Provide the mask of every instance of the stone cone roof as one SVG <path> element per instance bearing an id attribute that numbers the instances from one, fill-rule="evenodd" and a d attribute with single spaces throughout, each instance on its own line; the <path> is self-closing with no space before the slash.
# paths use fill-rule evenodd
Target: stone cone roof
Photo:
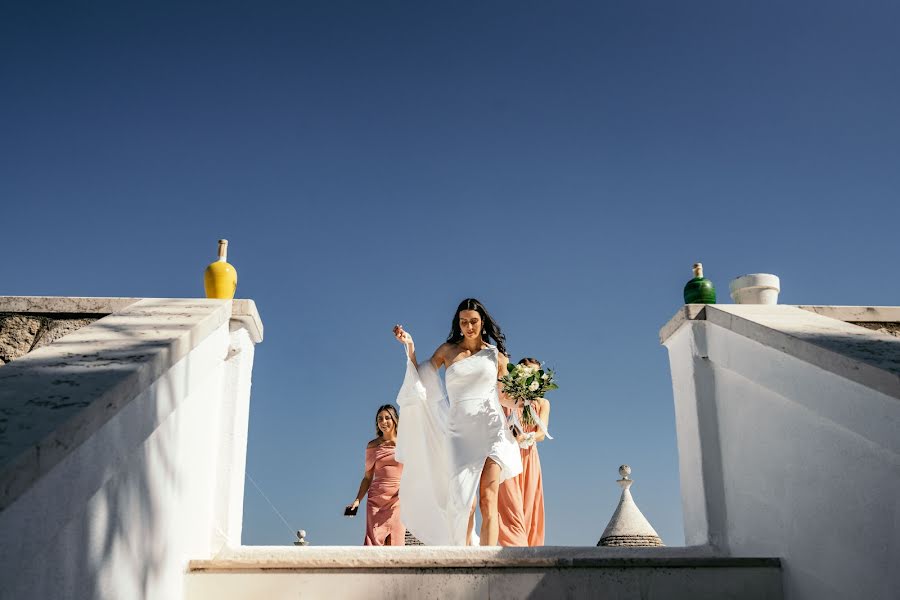
<path id="1" fill-rule="evenodd" d="M 617 480 L 623 489 L 619 503 L 600 539 L 596 546 L 627 547 L 641 547 L 664 546 L 660 537 L 641 512 L 635 503 L 629 489 L 633 481 L 623 473 L 623 479 Z"/>

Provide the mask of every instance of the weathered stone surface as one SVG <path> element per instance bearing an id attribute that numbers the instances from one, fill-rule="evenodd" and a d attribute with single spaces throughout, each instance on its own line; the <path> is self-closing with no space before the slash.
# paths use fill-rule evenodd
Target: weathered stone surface
<path id="1" fill-rule="evenodd" d="M 33 348 L 36 349 L 48 345 L 77 330 L 97 320 L 99 317 L 91 318 L 65 319 L 48 319 Z"/>
<path id="2" fill-rule="evenodd" d="M 32 348 L 36 338 L 42 327 L 42 321 L 38 318 L 20 315 L 6 315 L 0 317 L 0 366 L 28 353 Z"/>
<path id="3" fill-rule="evenodd" d="M 241 546 L 224 550 L 210 560 L 189 560 L 189 571 L 253 570 L 258 571 L 290 569 L 324 570 L 363 569 L 389 570 L 393 569 L 498 568 L 577 568 L 610 566 L 682 568 L 704 567 L 753 566 L 781 568 L 778 558 L 723 557 L 709 546 L 634 548 L 621 549 L 585 546 L 502 547 L 496 546 L 430 546 L 408 547 L 383 546 L 379 547 L 341 546 Z"/>
<path id="4" fill-rule="evenodd" d="M 900 307 L 894 306 L 844 306 L 822 305 L 797 305 L 798 308 L 824 316 L 850 323 L 867 322 L 900 322 Z"/>
<path id="5" fill-rule="evenodd" d="M 47 315 L 56 314 L 93 314 L 104 315 L 120 311 L 140 300 L 140 298 L 77 297 L 29 296 L 0 296 L 0 313 L 39 313 Z"/>
<path id="6" fill-rule="evenodd" d="M 710 550 L 683 548 L 501 547 L 303 547 L 243 547 L 234 552 L 228 548 L 209 561 L 190 560 L 184 595 L 185 600 L 213 598 L 221 600 L 321 598 L 446 600 L 582 599 L 654 600 L 749 599 L 780 600 L 782 571 L 778 558 L 741 558 L 712 556 Z"/>
<path id="7" fill-rule="evenodd" d="M 139 301 L 148 299 L 121 297 L 117 298 L 101 297 L 65 297 L 43 296 L 0 296 L 0 314 L 22 314 L 39 317 L 44 316 L 51 317 L 62 315 L 80 315 L 101 317 L 121 311 Z M 232 328 L 246 327 L 254 343 L 259 343 L 263 340 L 264 330 L 255 302 L 251 299 L 233 299 L 232 304 Z"/>
<path id="8" fill-rule="evenodd" d="M 895 337 L 900 337 L 900 323 L 896 322 L 853 322 L 852 324 L 867 328 L 868 329 L 894 336 Z"/>
<path id="9" fill-rule="evenodd" d="M 8 363 L 38 348 L 48 345 L 73 332 L 97 320 L 101 316 L 80 318 L 55 318 L 51 316 L 22 314 L 10 314 L 0 316 L 0 365 Z"/>

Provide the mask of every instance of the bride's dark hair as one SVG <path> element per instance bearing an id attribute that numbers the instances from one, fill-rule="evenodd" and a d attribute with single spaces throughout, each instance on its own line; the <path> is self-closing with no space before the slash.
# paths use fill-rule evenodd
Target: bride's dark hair
<path id="1" fill-rule="evenodd" d="M 446 341 L 449 343 L 458 343 L 464 338 L 459 323 L 459 316 L 462 311 L 467 310 L 473 310 L 478 312 L 481 317 L 483 329 L 482 334 L 482 339 L 486 344 L 491 337 L 495 342 L 498 351 L 508 356 L 505 344 L 506 339 L 499 326 L 490 315 L 485 308 L 477 299 L 471 298 L 467 298 L 460 303 L 453 318 L 450 333 Z"/>

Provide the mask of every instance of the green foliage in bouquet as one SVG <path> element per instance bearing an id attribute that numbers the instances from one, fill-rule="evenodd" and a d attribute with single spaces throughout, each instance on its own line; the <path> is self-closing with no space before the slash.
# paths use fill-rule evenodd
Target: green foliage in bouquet
<path id="1" fill-rule="evenodd" d="M 532 401 L 543 397 L 548 391 L 558 389 L 552 370 L 539 367 L 534 365 L 510 364 L 507 375 L 499 379 L 505 393 L 527 408 L 523 409 L 522 423 L 526 425 L 532 425 L 536 422 L 532 417 L 530 405 Z"/>

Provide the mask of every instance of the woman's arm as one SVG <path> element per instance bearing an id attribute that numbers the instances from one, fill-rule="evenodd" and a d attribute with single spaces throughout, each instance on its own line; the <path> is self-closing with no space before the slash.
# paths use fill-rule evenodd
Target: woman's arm
<path id="1" fill-rule="evenodd" d="M 366 494 L 373 480 L 375 464 L 374 455 L 370 456 L 369 451 L 377 446 L 378 441 L 377 438 L 369 442 L 366 451 L 366 470 L 360 484 L 356 498 L 347 508 L 352 510 L 358 507 L 362 499 Z"/>
<path id="2" fill-rule="evenodd" d="M 550 404 L 548 400 L 544 398 L 541 398 L 538 410 L 539 416 L 547 429 L 549 430 Z M 545 440 L 545 433 L 539 427 L 535 434 L 534 442 L 539 442 Z"/>
<path id="3" fill-rule="evenodd" d="M 361 481 L 356 498 L 347 508 L 354 509 L 358 507 L 362 499 L 366 494 L 372 482 L 374 474 L 374 467 L 366 471 Z"/>
<path id="4" fill-rule="evenodd" d="M 412 336 L 403 329 L 402 325 L 396 324 L 393 329 L 393 333 L 398 341 L 404 345 L 407 356 L 414 364 L 417 364 L 414 342 Z"/>
<path id="5" fill-rule="evenodd" d="M 498 397 L 502 406 L 515 410 L 517 405 L 514 399 L 506 395 L 501 385 L 498 382 Z M 502 353 L 498 352 L 498 380 L 507 375 L 509 360 L 507 356 Z"/>
<path id="6" fill-rule="evenodd" d="M 393 332 L 397 340 L 404 344 L 407 355 L 414 365 L 418 365 L 413 338 L 409 333 L 404 330 L 402 326 L 398 324 L 393 328 Z M 447 344 L 444 344 L 435 351 L 430 360 L 436 370 L 445 362 L 444 351 Z"/>

